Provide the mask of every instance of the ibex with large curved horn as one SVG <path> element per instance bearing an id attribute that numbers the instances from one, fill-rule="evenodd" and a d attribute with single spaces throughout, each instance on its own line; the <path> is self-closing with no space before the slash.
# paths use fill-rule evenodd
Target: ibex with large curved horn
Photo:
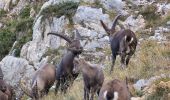
<path id="1" fill-rule="evenodd" d="M 124 68 L 124 66 L 127 66 L 131 57 L 134 53 L 136 49 L 137 44 L 137 40 L 136 36 L 133 31 L 132 31 L 129 29 L 121 29 L 121 30 L 116 32 L 115 29 L 115 28 L 117 21 L 121 15 L 118 15 L 116 16 L 111 29 L 110 29 L 106 26 L 102 20 L 100 20 L 101 22 L 101 24 L 105 30 L 109 37 L 111 46 L 112 54 L 112 64 L 110 72 L 113 71 L 114 63 L 115 65 L 116 56 L 119 55 L 120 55 L 121 59 L 121 67 Z"/>
<path id="2" fill-rule="evenodd" d="M 83 48 L 80 43 L 80 37 L 81 39 L 80 35 L 76 29 L 76 33 L 75 34 L 74 39 L 72 39 L 64 35 L 59 34 L 55 33 L 48 33 L 48 35 L 50 34 L 58 36 L 64 39 L 69 43 L 68 52 L 65 54 L 64 55 L 60 62 L 56 67 L 56 78 L 57 82 L 55 92 L 56 90 L 56 94 L 60 85 L 61 85 L 61 91 L 65 93 L 66 93 L 66 91 L 69 85 L 71 85 L 78 75 L 78 73 L 73 73 L 73 69 L 74 65 L 73 66 L 73 61 L 75 57 L 82 53 L 83 49 Z"/>
<path id="3" fill-rule="evenodd" d="M 55 81 L 55 77 L 56 73 L 55 70 L 55 66 L 51 64 L 48 64 L 44 65 L 38 69 L 36 71 L 33 75 L 32 80 L 31 86 L 31 90 L 25 87 L 23 83 L 24 83 L 22 79 L 20 83 L 21 88 L 25 94 L 34 99 L 34 100 L 38 100 L 38 99 L 43 97 L 44 95 L 48 94 L 50 88 L 51 88 Z"/>

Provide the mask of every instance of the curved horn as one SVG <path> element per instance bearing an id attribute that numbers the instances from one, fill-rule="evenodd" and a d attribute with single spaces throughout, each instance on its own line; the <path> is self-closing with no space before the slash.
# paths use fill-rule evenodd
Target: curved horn
<path id="1" fill-rule="evenodd" d="M 33 95 L 31 93 L 31 89 L 30 91 L 27 87 L 26 89 L 26 86 L 22 85 L 24 84 L 23 80 L 19 80 L 21 81 L 19 82 L 21 90 L 27 95 L 32 98 L 33 98 Z"/>
<path id="2" fill-rule="evenodd" d="M 4 80 L 3 79 L 3 73 L 1 67 L 0 68 L 0 79 Z"/>
<path id="3" fill-rule="evenodd" d="M 100 20 L 101 24 L 106 32 L 108 35 L 109 33 L 109 29 L 102 20 Z"/>
<path id="4" fill-rule="evenodd" d="M 51 35 L 49 34 L 54 35 L 55 35 L 60 37 L 67 41 L 67 42 L 72 43 L 71 39 L 63 35 L 56 33 L 49 33 L 46 35 Z"/>
<path id="5" fill-rule="evenodd" d="M 75 34 L 74 37 L 75 35 L 74 39 L 80 40 L 81 38 L 81 36 L 77 29 L 76 30 Z"/>
<path id="6" fill-rule="evenodd" d="M 111 29 L 112 32 L 115 31 L 115 27 L 118 20 L 121 15 L 120 14 L 116 16 L 113 22 L 112 28 Z"/>

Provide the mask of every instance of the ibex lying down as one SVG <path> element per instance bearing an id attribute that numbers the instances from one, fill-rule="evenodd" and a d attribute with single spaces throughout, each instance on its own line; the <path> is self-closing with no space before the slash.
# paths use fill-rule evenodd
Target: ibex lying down
<path id="1" fill-rule="evenodd" d="M 5 83 L 5 81 L 3 79 L 3 74 L 1 68 L 0 69 L 0 100 L 15 100 L 15 93 L 12 86 L 9 85 Z"/>
<path id="2" fill-rule="evenodd" d="M 65 54 L 64 55 L 62 59 L 58 65 L 56 67 L 56 72 L 57 70 L 56 78 L 57 82 L 55 92 L 57 93 L 59 87 L 61 84 L 61 91 L 65 93 L 66 93 L 66 91 L 69 85 L 71 85 L 76 78 L 77 78 L 78 74 L 79 73 L 73 73 L 73 61 L 75 57 L 82 53 L 83 49 L 83 48 L 80 43 L 80 35 L 77 30 L 74 38 L 74 40 L 71 40 L 73 39 L 67 37 L 64 35 L 59 34 L 55 33 L 48 33 L 48 35 L 50 34 L 58 36 L 64 39 L 69 43 L 68 52 Z"/>
<path id="3" fill-rule="evenodd" d="M 84 100 L 89 100 L 89 94 L 91 94 L 91 96 L 90 100 L 93 100 L 94 95 L 97 91 L 99 95 L 100 87 L 101 89 L 102 85 L 104 80 L 104 75 L 102 69 L 99 65 L 93 65 L 88 63 L 83 59 L 75 59 L 74 62 L 74 70 L 72 70 L 76 73 L 80 71 L 82 72 L 84 83 Z"/>
<path id="4" fill-rule="evenodd" d="M 32 98 L 36 100 L 47 94 L 48 94 L 50 88 L 51 88 L 55 81 L 55 74 L 56 74 L 55 70 L 55 66 L 51 64 L 47 64 L 41 67 L 37 70 L 36 71 L 33 76 L 32 78 L 31 89 L 30 91 L 28 88 L 24 87 L 22 81 L 21 84 L 21 88 L 24 92 L 27 95 Z"/>
<path id="5" fill-rule="evenodd" d="M 110 72 L 113 71 L 114 63 L 115 65 L 116 56 L 119 54 L 121 58 L 121 67 L 124 68 L 124 66 L 127 66 L 131 57 L 134 53 L 136 49 L 137 41 L 136 35 L 129 29 L 121 29 L 120 31 L 116 32 L 115 33 L 115 29 L 116 23 L 118 19 L 121 15 L 117 15 L 113 23 L 112 28 L 110 29 L 106 26 L 102 20 L 101 19 L 101 23 L 102 25 L 109 37 L 111 46 L 112 54 L 112 64 Z"/>
<path id="6" fill-rule="evenodd" d="M 130 100 L 130 93 L 128 89 L 127 83 L 124 82 L 117 79 L 113 79 L 115 80 L 110 81 L 103 85 L 100 91 L 98 100 Z"/>

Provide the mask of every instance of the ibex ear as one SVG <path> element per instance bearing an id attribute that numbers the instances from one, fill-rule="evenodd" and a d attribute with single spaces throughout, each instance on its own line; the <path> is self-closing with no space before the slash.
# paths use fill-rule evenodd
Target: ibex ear
<path id="1" fill-rule="evenodd" d="M 102 20 L 100 20 L 101 24 L 108 35 L 110 35 L 110 32 L 108 31 L 110 31 L 108 27 L 106 26 Z"/>

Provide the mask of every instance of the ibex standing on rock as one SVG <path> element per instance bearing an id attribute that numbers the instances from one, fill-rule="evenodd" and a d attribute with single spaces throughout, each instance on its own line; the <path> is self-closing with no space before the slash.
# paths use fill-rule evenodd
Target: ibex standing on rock
<path id="1" fill-rule="evenodd" d="M 83 76 L 84 84 L 84 100 L 89 100 L 89 94 L 91 94 L 91 96 L 90 100 L 93 100 L 95 92 L 96 93 L 100 94 L 99 93 L 101 88 L 104 80 L 104 75 L 102 69 L 99 65 L 95 64 L 91 64 L 86 62 L 85 60 L 81 58 L 82 59 L 75 59 L 74 62 L 74 70 L 76 74 L 79 71 L 81 71 Z"/>
<path id="2" fill-rule="evenodd" d="M 128 89 L 127 82 L 126 83 L 117 79 L 113 79 L 115 80 L 110 81 L 103 85 L 100 91 L 98 100 L 130 100 L 130 93 Z"/>
<path id="3" fill-rule="evenodd" d="M 131 57 L 134 53 L 136 49 L 137 43 L 137 39 L 135 34 L 129 29 L 121 29 L 121 30 L 117 32 L 116 33 L 115 28 L 118 18 L 122 15 L 117 15 L 113 23 L 112 28 L 110 29 L 106 26 L 102 20 L 101 19 L 101 23 L 102 25 L 109 37 L 111 46 L 112 54 L 112 64 L 110 72 L 113 71 L 114 63 L 115 65 L 116 56 L 119 55 L 120 55 L 121 59 L 121 67 L 124 68 L 124 66 L 127 66 Z"/>
<path id="4" fill-rule="evenodd" d="M 31 89 L 30 91 L 28 88 L 27 88 L 23 86 L 23 82 L 20 83 L 21 87 L 21 88 L 24 92 L 26 94 L 30 97 L 34 99 L 34 100 L 38 100 L 38 99 L 43 97 L 44 95 L 48 94 L 50 88 L 51 88 L 55 81 L 55 74 L 56 74 L 55 70 L 55 66 L 51 64 L 47 64 L 41 67 L 37 70 L 36 71 L 33 76 L 32 78 Z"/>
<path id="5" fill-rule="evenodd" d="M 58 36 L 64 39 L 69 43 L 68 52 L 65 54 L 64 55 L 62 59 L 58 65 L 56 67 L 56 78 L 57 82 L 56 86 L 56 90 L 55 90 L 57 94 L 57 92 L 59 87 L 61 84 L 61 91 L 65 93 L 66 93 L 66 91 L 69 85 L 71 85 L 76 78 L 77 78 L 78 74 L 79 73 L 73 73 L 73 61 L 75 57 L 82 53 L 83 49 L 83 48 L 80 43 L 80 35 L 77 30 L 73 41 L 71 38 L 67 37 L 64 35 L 59 34 L 55 33 L 48 33 L 48 35 L 50 34 Z"/>

